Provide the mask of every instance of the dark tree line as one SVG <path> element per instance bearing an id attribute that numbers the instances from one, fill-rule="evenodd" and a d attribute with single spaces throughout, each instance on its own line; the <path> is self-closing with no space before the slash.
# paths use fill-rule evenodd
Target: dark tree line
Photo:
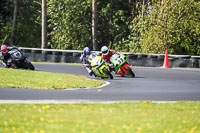
<path id="1" fill-rule="evenodd" d="M 116 50 L 133 52 L 154 53 L 163 53 L 167 48 L 171 54 L 183 54 L 200 55 L 200 1 L 196 0 L 133 0 L 82 0 L 78 1 L 70 0 L 48 0 L 1 0 L 0 5 L 0 43 L 14 44 L 14 45 L 26 47 L 44 47 L 60 49 L 78 49 L 80 50 L 87 46 L 94 50 L 100 50 L 101 46 L 106 45 L 111 48 Z M 42 6 L 44 1 L 46 1 L 47 19 L 46 25 L 47 35 L 43 34 L 45 36 L 47 36 L 47 40 L 43 40 L 42 36 L 43 26 L 45 26 L 42 20 Z"/>
<path id="2" fill-rule="evenodd" d="M 40 47 L 41 45 L 41 0 L 1 0 L 0 5 L 0 44 L 5 43 L 8 45 L 15 45 L 25 47 Z"/>

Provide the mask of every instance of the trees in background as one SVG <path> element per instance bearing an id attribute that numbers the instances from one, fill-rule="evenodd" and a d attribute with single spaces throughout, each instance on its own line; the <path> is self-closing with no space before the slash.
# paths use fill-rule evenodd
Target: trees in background
<path id="1" fill-rule="evenodd" d="M 69 0 L 68 1 L 62 0 L 58 1 L 50 0 L 48 2 L 48 14 L 50 19 L 48 19 L 49 25 L 49 36 L 50 40 L 49 44 L 52 48 L 69 49 L 81 49 L 88 45 L 91 48 L 93 48 L 92 32 L 92 28 L 97 28 L 96 29 L 95 38 L 99 38 L 95 40 L 96 44 L 96 50 L 98 50 L 104 45 L 108 45 L 113 48 L 113 44 L 121 40 L 126 37 L 129 33 L 128 25 L 131 21 L 131 12 L 129 7 L 128 0 L 117 0 L 119 1 L 112 0 L 109 2 L 106 0 L 96 1 L 96 3 L 98 14 L 95 19 L 97 22 L 97 26 L 93 27 L 92 22 L 92 1 L 90 0 L 77 1 Z"/>
<path id="2" fill-rule="evenodd" d="M 14 9 L 13 0 L 1 0 L 0 5 L 0 44 L 5 43 L 8 45 L 13 45 L 20 46 L 25 47 L 40 47 L 41 45 L 41 0 L 19 0 L 17 3 L 17 16 L 15 30 L 15 35 L 13 40 L 14 40 L 13 44 L 12 43 L 11 38 L 14 13 Z"/>
<path id="3" fill-rule="evenodd" d="M 12 0 L 1 0 L 0 5 L 0 44 L 5 43 L 7 43 L 9 39 L 10 37 L 11 39 L 11 33 L 10 35 L 12 28 L 12 18 L 13 10 L 11 10 L 9 9 L 13 8 L 13 4 Z"/>
<path id="4" fill-rule="evenodd" d="M 95 50 L 100 50 L 101 46 L 106 45 L 110 48 L 121 51 L 149 53 L 163 53 L 168 48 L 169 53 L 178 54 L 183 54 L 200 55 L 200 1 L 196 0 L 118 0 L 96 0 L 96 5 L 97 12 L 96 19 L 92 14 L 92 4 L 95 0 L 83 0 L 79 1 L 69 0 L 61 0 L 57 1 L 53 0 L 47 0 L 47 22 L 48 48 L 65 49 L 82 49 L 87 46 Z M 17 19 L 16 23 L 15 38 L 15 43 L 17 46 L 32 47 L 41 47 L 41 20 L 42 22 L 41 13 L 41 6 L 42 0 L 20 0 L 18 3 Z M 13 13 L 14 9 L 13 0 L 1 0 L 0 7 L 0 43 L 6 42 L 10 42 L 12 27 Z M 96 21 L 96 28 L 92 22 L 92 18 Z M 96 30 L 92 30 L 92 26 Z"/>
<path id="5" fill-rule="evenodd" d="M 143 20 L 141 15 L 140 15 L 133 19 L 133 24 L 130 26 L 131 32 L 128 39 L 122 43 L 131 49 L 130 50 L 134 52 L 153 53 L 163 53 L 167 48 L 169 51 L 169 53 L 176 54 L 183 54 L 200 55 L 200 2 L 193 0 L 187 1 L 189 0 L 165 0 L 163 1 L 155 0 L 150 3 L 146 5 L 145 16 Z"/>
<path id="6" fill-rule="evenodd" d="M 18 4 L 17 0 L 13 0 L 14 9 L 13 16 L 12 30 L 11 35 L 11 45 L 13 45 L 15 40 L 15 34 L 17 19 L 17 12 Z"/>
<path id="7" fill-rule="evenodd" d="M 81 49 L 86 46 L 90 47 L 92 50 L 92 23 L 92 1 L 90 0 L 75 1 L 73 0 L 61 0 L 57 1 L 53 0 L 49 0 L 47 4 L 48 6 L 47 10 L 48 16 L 48 29 L 49 29 L 48 33 L 49 41 L 48 45 L 52 48 L 59 49 Z"/>

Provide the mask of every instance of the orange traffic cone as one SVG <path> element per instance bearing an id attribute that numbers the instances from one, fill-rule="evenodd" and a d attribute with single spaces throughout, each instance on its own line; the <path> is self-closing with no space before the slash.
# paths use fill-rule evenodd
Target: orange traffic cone
<path id="1" fill-rule="evenodd" d="M 168 53 L 168 51 L 166 49 L 165 56 L 163 67 L 165 68 L 169 68 Z"/>

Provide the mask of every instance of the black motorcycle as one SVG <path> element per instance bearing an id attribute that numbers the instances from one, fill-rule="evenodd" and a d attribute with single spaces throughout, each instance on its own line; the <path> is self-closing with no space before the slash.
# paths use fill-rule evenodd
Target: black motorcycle
<path id="1" fill-rule="evenodd" d="M 9 68 L 20 69 L 26 69 L 33 70 L 35 69 L 31 62 L 28 60 L 27 59 L 23 54 L 18 48 L 14 48 L 12 49 L 8 52 L 10 55 L 10 57 L 7 62 L 9 64 L 7 65 L 11 67 Z"/>

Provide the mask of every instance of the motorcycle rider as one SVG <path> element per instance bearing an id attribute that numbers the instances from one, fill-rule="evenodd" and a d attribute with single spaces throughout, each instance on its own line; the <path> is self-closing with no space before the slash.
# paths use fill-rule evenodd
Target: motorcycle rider
<path id="1" fill-rule="evenodd" d="M 111 73 L 113 71 L 115 71 L 114 66 L 115 65 L 111 64 L 110 59 L 113 54 L 117 53 L 117 51 L 111 50 L 109 50 L 107 46 L 103 46 L 101 49 L 102 54 L 103 58 L 108 65 L 110 69 Z M 121 75 L 124 76 L 124 74 L 121 70 L 118 72 L 114 72 Z"/>
<path id="2" fill-rule="evenodd" d="M 3 44 L 1 47 L 1 51 L 2 55 L 1 58 L 3 65 L 7 68 L 11 67 L 9 66 L 11 65 L 7 62 L 10 57 L 9 51 L 13 48 L 8 48 L 7 45 Z"/>
<path id="3" fill-rule="evenodd" d="M 114 69 L 113 63 L 112 65 L 110 61 L 111 56 L 115 53 L 117 53 L 117 51 L 111 50 L 109 50 L 107 46 L 104 46 L 101 48 L 102 56 L 104 60 L 108 65 L 109 66 L 111 71 L 115 70 Z"/>
<path id="4" fill-rule="evenodd" d="M 80 58 L 80 59 L 82 63 L 84 68 L 86 68 L 87 71 L 90 76 L 94 75 L 95 76 L 96 76 L 93 71 L 91 67 L 91 65 L 89 61 L 88 62 L 89 55 L 90 57 L 91 52 L 90 48 L 86 47 L 83 49 L 83 52 Z"/>

